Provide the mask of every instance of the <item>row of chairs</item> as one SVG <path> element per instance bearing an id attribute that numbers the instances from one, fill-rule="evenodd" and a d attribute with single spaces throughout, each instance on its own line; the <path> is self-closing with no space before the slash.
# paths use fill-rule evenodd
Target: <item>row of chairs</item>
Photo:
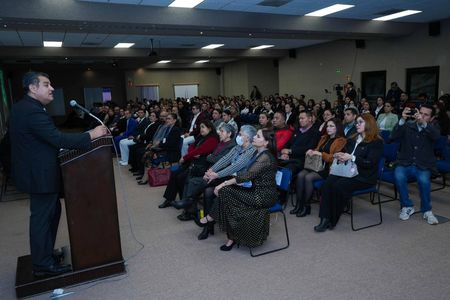
<path id="1" fill-rule="evenodd" d="M 395 185 L 394 168 L 385 166 L 395 162 L 397 158 L 397 153 L 399 148 L 399 144 L 391 141 L 389 137 L 390 132 L 382 131 L 381 134 L 385 141 L 383 157 L 379 162 L 378 167 L 378 180 L 375 186 L 362 190 L 358 190 L 353 193 L 348 212 L 351 219 L 351 227 L 353 231 L 357 231 L 382 224 L 383 218 L 381 204 L 386 202 L 393 201 L 398 199 L 398 193 Z M 354 207 L 353 205 L 354 197 L 370 194 L 370 202 L 374 205 L 378 206 L 379 219 L 375 223 L 359 227 L 356 227 L 354 223 Z M 443 136 L 437 142 L 435 146 L 436 155 L 440 158 L 437 162 L 437 169 L 442 179 L 442 186 L 434 191 L 445 188 L 446 186 L 446 176 L 450 171 L 450 146 L 447 137 Z M 281 213 L 284 220 L 286 239 L 286 244 L 284 246 L 255 255 L 250 248 L 250 252 L 253 257 L 264 255 L 285 249 L 289 247 L 289 237 L 287 224 L 283 206 L 278 201 L 270 210 L 270 214 Z M 292 175 L 291 170 L 284 168 L 278 168 L 282 175 L 280 182 L 277 184 L 279 189 L 288 195 L 290 190 Z M 393 185 L 394 189 L 394 196 L 387 195 L 380 192 L 380 186 L 381 182 L 389 183 Z M 318 192 L 325 180 L 317 180 L 313 183 L 315 188 Z M 414 182 L 415 178 L 409 178 L 407 182 Z M 388 200 L 381 200 L 381 196 L 387 196 Z"/>

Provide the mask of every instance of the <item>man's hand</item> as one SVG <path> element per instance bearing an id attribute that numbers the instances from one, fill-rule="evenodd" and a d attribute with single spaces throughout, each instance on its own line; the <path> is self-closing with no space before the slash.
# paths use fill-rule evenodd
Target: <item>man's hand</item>
<path id="1" fill-rule="evenodd" d="M 106 126 L 100 125 L 89 131 L 90 136 L 91 140 L 93 140 L 102 136 L 104 136 L 108 134 L 109 132 L 107 127 Z"/>
<path id="2" fill-rule="evenodd" d="M 411 108 L 409 107 L 405 107 L 402 113 L 402 117 L 405 121 L 410 117 L 412 116 L 409 113 L 411 112 Z"/>

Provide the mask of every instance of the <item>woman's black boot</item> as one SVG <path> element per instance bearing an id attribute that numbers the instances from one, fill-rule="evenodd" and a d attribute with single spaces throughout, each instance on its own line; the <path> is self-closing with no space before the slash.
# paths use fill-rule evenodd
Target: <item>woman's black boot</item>
<path id="1" fill-rule="evenodd" d="M 310 215 L 311 211 L 311 206 L 304 206 L 302 210 L 298 211 L 296 214 L 297 217 L 304 217 L 308 215 Z"/>
<path id="2" fill-rule="evenodd" d="M 209 234 L 214 235 L 214 224 L 209 223 L 207 227 L 204 227 L 202 231 L 198 236 L 198 240 L 203 240 L 208 238 Z"/>
<path id="3" fill-rule="evenodd" d="M 290 212 L 290 214 L 297 214 L 301 209 L 300 201 L 297 201 L 295 206 Z"/>
<path id="4" fill-rule="evenodd" d="M 327 230 L 328 229 L 332 228 L 332 226 L 330 220 L 326 218 L 321 218 L 321 220 L 320 224 L 314 227 L 314 230 L 317 232 L 323 232 Z"/>

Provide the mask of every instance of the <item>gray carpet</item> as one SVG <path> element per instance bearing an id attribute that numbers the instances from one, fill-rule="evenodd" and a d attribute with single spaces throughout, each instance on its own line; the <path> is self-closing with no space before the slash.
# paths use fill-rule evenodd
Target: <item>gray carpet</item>
<path id="1" fill-rule="evenodd" d="M 428 225 L 418 213 L 407 221 L 401 221 L 397 218 L 398 202 L 383 203 L 383 225 L 353 233 L 350 227 L 350 216 L 344 215 L 335 230 L 319 234 L 313 232 L 313 226 L 318 223 L 318 205 L 314 203 L 312 215 L 305 218 L 287 217 L 292 245 L 286 250 L 257 258 L 250 257 L 248 249 L 244 247 L 226 253 L 219 251 L 219 246 L 225 242 L 226 237 L 222 232 L 202 241 L 197 241 L 197 235 L 201 230 L 192 222 L 180 222 L 175 218 L 179 212 L 172 208 L 157 209 L 165 187 L 153 188 L 146 186 L 137 186 L 127 167 L 120 167 L 120 177 L 116 166 L 116 175 L 123 255 L 127 259 L 134 255 L 140 246 L 132 239 L 125 203 L 122 195 L 127 194 L 130 213 L 136 236 L 146 246 L 143 250 L 127 261 L 127 275 L 98 282 L 64 289 L 68 292 L 75 292 L 64 299 L 450 299 L 450 223 L 434 226 Z M 0 299 L 15 299 L 14 282 L 17 256 L 28 254 L 28 200 L 0 203 Z M 444 190 L 432 193 L 433 209 L 436 214 L 450 217 L 449 187 Z M 368 222 L 376 216 L 376 207 L 371 205 L 363 198 L 356 201 L 356 222 Z M 273 218 L 269 239 L 263 247 L 274 247 L 283 242 L 284 234 L 282 219 Z M 68 236 L 65 216 L 63 212 L 57 246 L 68 245 Z M 50 292 L 33 298 L 38 299 L 49 299 Z M 418 205 L 417 191 L 414 187 L 412 197 Z M 388 193 L 393 191 L 387 186 L 382 189 Z"/>

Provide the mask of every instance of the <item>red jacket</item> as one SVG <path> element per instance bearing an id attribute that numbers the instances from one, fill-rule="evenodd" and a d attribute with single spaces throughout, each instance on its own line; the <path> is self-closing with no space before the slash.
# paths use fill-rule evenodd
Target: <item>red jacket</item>
<path id="1" fill-rule="evenodd" d="M 277 151 L 279 152 L 283 149 L 286 144 L 291 138 L 293 134 L 294 131 L 292 127 L 288 126 L 290 127 L 283 127 L 285 128 L 275 130 L 275 138 L 277 147 Z"/>
<path id="2" fill-rule="evenodd" d="M 204 141 L 198 146 L 197 147 L 195 142 L 189 145 L 188 150 L 188 152 L 183 158 L 184 161 L 188 161 L 193 159 L 199 156 L 211 154 L 218 145 L 219 141 L 217 137 L 212 135 L 212 136 L 207 137 L 205 141 Z"/>

